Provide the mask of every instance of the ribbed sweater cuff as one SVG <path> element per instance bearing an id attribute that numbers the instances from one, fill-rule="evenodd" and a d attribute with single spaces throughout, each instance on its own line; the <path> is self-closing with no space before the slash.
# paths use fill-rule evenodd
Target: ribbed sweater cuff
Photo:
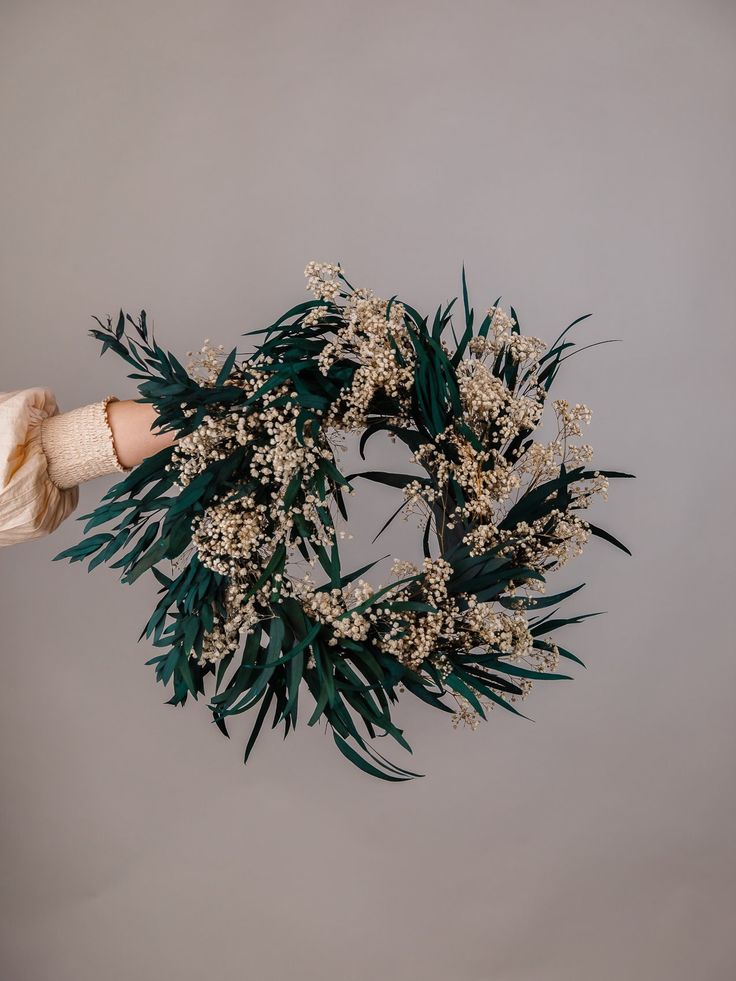
<path id="1" fill-rule="evenodd" d="M 49 478 L 60 489 L 70 488 L 95 477 L 115 472 L 127 472 L 118 460 L 107 415 L 107 403 L 118 400 L 113 396 L 108 396 L 103 401 L 51 416 L 43 420 L 41 427 L 41 441 L 48 465 Z"/>

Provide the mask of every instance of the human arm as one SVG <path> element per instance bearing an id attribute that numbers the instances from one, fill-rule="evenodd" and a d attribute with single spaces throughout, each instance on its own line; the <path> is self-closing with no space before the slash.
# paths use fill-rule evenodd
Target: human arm
<path id="1" fill-rule="evenodd" d="M 0 394 L 0 546 L 39 537 L 52 531 L 77 507 L 79 483 L 113 472 L 125 472 L 173 442 L 173 434 L 150 431 L 156 417 L 151 405 L 110 398 L 60 414 L 53 392 L 44 387 Z"/>

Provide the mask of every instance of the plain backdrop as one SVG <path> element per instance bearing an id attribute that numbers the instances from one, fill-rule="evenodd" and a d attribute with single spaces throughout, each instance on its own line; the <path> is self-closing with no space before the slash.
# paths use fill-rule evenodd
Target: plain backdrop
<path id="1" fill-rule="evenodd" d="M 92 316 L 146 308 L 162 343 L 183 358 L 206 337 L 229 346 L 305 297 L 302 271 L 309 258 L 341 262 L 352 280 L 427 310 L 458 293 L 463 260 L 478 310 L 501 294 L 518 309 L 524 330 L 550 341 L 573 317 L 592 311 L 579 340 L 623 339 L 570 360 L 557 393 L 591 405 L 598 466 L 633 470 L 639 479 L 615 484 L 595 518 L 632 547 L 632 559 L 596 540 L 557 582 L 589 584 L 567 604 L 570 612 L 608 611 L 566 633 L 565 640 L 588 664 L 569 681 L 536 686 L 524 707 L 533 724 L 496 711 L 478 731 L 453 731 L 446 717 L 414 703 L 399 712 L 423 779 L 395 787 L 351 769 L 320 727 L 264 736 L 247 768 L 241 762 L 246 725 L 227 743 L 201 703 L 174 710 L 144 661 L 153 653 L 136 639 L 156 596 L 152 579 L 124 589 L 113 572 L 50 562 L 82 533 L 71 518 L 53 537 L 0 553 L 0 976 L 9 981 L 198 981 L 206 977 L 255 981 L 621 981 L 726 981 L 736 973 L 734 786 L 733 499 L 736 9 L 727 0 L 438 0 L 379 2 L 3 0 L 0 4 L 0 390 L 49 385 L 64 408 L 134 391 L 124 365 L 86 336 Z M 374 489 L 355 513 L 356 528 L 367 532 L 390 502 Z M 111 480 L 84 486 L 79 515 L 93 507 Z M 404 525 L 388 542 L 397 555 L 415 540 Z"/>

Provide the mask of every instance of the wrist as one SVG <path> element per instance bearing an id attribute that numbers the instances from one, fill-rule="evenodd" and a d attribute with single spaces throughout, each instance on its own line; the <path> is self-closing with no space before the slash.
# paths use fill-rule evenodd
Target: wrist
<path id="1" fill-rule="evenodd" d="M 153 455 L 173 443 L 175 438 L 173 433 L 156 431 L 158 416 L 153 406 L 149 403 L 141 403 L 130 400 L 112 402 L 108 409 L 108 419 L 117 456 L 123 466 L 127 468 L 135 467 L 147 457 Z"/>

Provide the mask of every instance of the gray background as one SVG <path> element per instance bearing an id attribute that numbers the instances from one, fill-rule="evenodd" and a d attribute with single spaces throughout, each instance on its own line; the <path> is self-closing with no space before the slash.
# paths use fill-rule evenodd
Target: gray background
<path id="1" fill-rule="evenodd" d="M 123 590 L 113 574 L 49 561 L 81 532 L 71 520 L 52 538 L 0 553 L 2 640 L 0 695 L 0 973 L 13 981 L 198 981 L 202 978 L 501 981 L 726 980 L 735 970 L 732 590 L 734 217 L 736 10 L 726 1 L 509 2 L 108 2 L 3 0 L 0 49 L 2 224 L 0 389 L 48 384 L 64 408 L 133 390 L 122 365 L 86 337 L 91 315 L 147 308 L 164 343 L 182 355 L 206 337 L 228 344 L 304 297 L 302 271 L 307 259 L 339 260 L 357 282 L 427 309 L 456 293 L 463 259 L 479 309 L 501 293 L 521 311 L 523 329 L 549 339 L 579 313 L 594 312 L 580 339 L 623 338 L 569 362 L 558 392 L 595 409 L 590 433 L 600 465 L 634 470 L 639 480 L 617 484 L 596 517 L 635 550 L 632 560 L 597 541 L 558 581 L 590 583 L 568 608 L 609 613 L 567 632 L 566 640 L 589 664 L 573 681 L 537 687 L 525 705 L 534 725 L 497 712 L 478 732 L 453 732 L 445 718 L 412 704 L 400 713 L 425 779 L 401 787 L 377 783 L 349 768 L 320 729 L 264 738 L 248 768 L 241 767 L 241 737 L 227 744 L 201 704 L 173 710 L 134 641 L 155 596 L 152 581 Z M 366 528 L 391 502 L 376 494 L 362 497 Z M 93 506 L 110 481 L 84 487 L 79 514 Z M 389 543 L 398 554 L 414 539 L 404 527 Z"/>

